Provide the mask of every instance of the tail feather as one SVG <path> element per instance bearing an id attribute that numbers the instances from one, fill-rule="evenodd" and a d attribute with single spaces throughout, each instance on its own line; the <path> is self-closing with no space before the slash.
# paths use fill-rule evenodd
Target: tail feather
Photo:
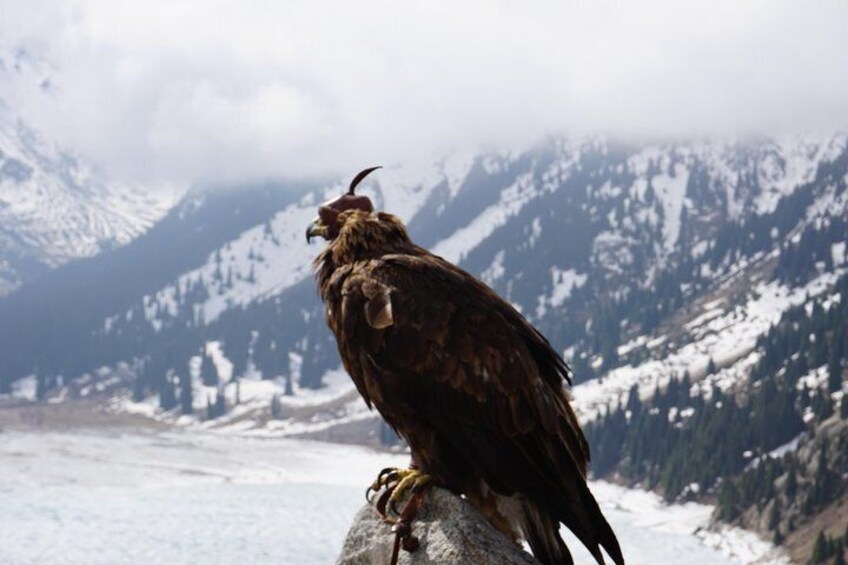
<path id="1" fill-rule="evenodd" d="M 568 548 L 559 533 L 559 522 L 534 504 L 525 500 L 522 505 L 522 531 L 533 552 L 534 556 L 544 565 L 573 565 L 573 560 Z"/>
<path id="2" fill-rule="evenodd" d="M 525 500 L 522 505 L 522 531 L 537 559 L 546 565 L 571 565 L 573 560 L 565 543 L 559 534 L 560 521 L 580 540 L 600 565 L 605 565 L 602 547 L 616 565 L 624 565 L 624 559 L 618 540 L 586 484 L 581 480 L 572 483 L 571 487 L 577 486 L 578 492 L 571 500 L 543 503 L 538 503 Z"/>
<path id="3" fill-rule="evenodd" d="M 558 514 L 561 520 L 587 548 L 599 564 L 603 565 L 604 561 L 600 546 L 604 549 L 616 565 L 624 565 L 624 558 L 618 540 L 585 482 L 581 481 L 576 481 L 579 494 L 579 500 L 560 505 Z"/>

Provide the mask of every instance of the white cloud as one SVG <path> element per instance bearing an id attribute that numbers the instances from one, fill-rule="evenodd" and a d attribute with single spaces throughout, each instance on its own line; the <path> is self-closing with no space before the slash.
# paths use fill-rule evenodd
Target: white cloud
<path id="1" fill-rule="evenodd" d="M 30 102 L 28 115 L 117 174 L 144 181 L 232 181 L 258 177 L 348 173 L 364 163 L 393 163 L 461 146 L 514 146 L 534 141 L 548 133 L 608 133 L 625 136 L 680 136 L 835 129 L 848 126 L 848 33 L 848 5 L 844 1 L 580 2 L 496 2 L 486 1 L 406 3 L 384 1 L 314 2 L 148 0 L 141 2 L 78 0 L 67 2 L 0 1 L 0 27 L 7 41 L 40 50 L 57 70 L 58 91 L 50 102 Z"/>

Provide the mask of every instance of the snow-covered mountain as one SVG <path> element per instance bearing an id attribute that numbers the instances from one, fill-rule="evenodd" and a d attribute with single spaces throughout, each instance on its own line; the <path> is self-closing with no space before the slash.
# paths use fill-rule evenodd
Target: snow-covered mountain
<path id="1" fill-rule="evenodd" d="M 746 477 L 752 462 L 797 451 L 799 467 L 807 464 L 824 436 L 834 445 L 843 440 L 833 407 L 845 405 L 843 386 L 848 330 L 832 319 L 848 282 L 848 135 L 737 142 L 716 141 L 625 144 L 606 139 L 550 139 L 522 152 L 455 155 L 422 171 L 390 166 L 369 178 L 360 190 L 370 195 L 378 208 L 398 214 L 407 223 L 414 240 L 482 278 L 543 330 L 574 368 L 574 402 L 585 424 L 590 422 L 601 472 L 660 489 L 669 497 L 716 497 L 721 484 L 766 479 Z M 342 372 L 310 275 L 310 262 L 319 249 L 303 242 L 303 232 L 322 200 L 339 195 L 346 182 L 329 183 L 190 194 L 159 223 L 125 247 L 61 267 L 0 301 L 0 394 L 14 390 L 37 397 L 69 398 L 124 389 L 111 399 L 111 408 L 209 427 L 230 426 L 249 433 L 349 438 L 373 421 Z M 651 451 L 624 452 L 656 429 L 638 427 L 659 413 L 671 432 L 738 434 L 740 443 L 719 442 L 730 451 L 711 450 L 700 463 L 667 459 Z M 753 504 L 747 500 L 724 518 L 776 536 L 790 535 L 789 525 L 811 528 L 825 507 L 821 500 L 804 505 L 783 501 L 786 518 L 765 519 L 775 500 Z M 656 455 L 652 472 L 633 465 L 633 453 Z M 743 420 L 721 420 L 730 397 Z M 764 420 L 758 402 L 784 407 Z M 602 446 L 617 434 L 633 436 L 626 445 Z M 837 500 L 846 482 L 841 476 L 829 496 Z M 749 420 L 761 423 L 742 435 L 737 426 Z M 800 341 L 797 335 L 816 327 L 829 327 Z M 845 462 L 835 454 L 828 463 L 836 470 Z M 765 394 L 778 395 L 784 404 L 767 403 Z M 771 417 L 782 424 L 755 429 Z M 801 492 L 815 483 L 800 478 Z M 806 440 L 797 436 L 806 424 Z"/>
<path id="2" fill-rule="evenodd" d="M 843 212 L 846 197 L 820 175 L 846 156 L 846 137 L 837 136 L 821 139 L 788 139 L 750 144 L 708 143 L 626 147 L 598 139 L 577 143 L 557 139 L 519 155 L 477 155 L 440 163 L 424 176 L 412 179 L 400 169 L 381 171 L 369 191 L 379 208 L 398 213 L 408 224 L 416 241 L 480 276 L 543 329 L 572 360 L 580 382 L 619 365 L 619 356 L 632 357 L 666 318 L 730 274 L 777 251 L 784 239 Z M 259 336 L 270 334 L 277 350 L 320 359 L 325 342 L 304 340 L 303 335 L 322 335 L 320 311 L 312 298 L 293 299 L 310 288 L 310 262 L 317 250 L 302 244 L 302 227 L 314 216 L 317 203 L 341 191 L 341 183 L 307 195 L 208 255 L 205 264 L 187 272 L 107 322 L 116 332 L 134 309 L 156 330 L 171 327 L 188 312 L 227 335 L 236 311 L 270 308 L 296 328 L 289 341 L 270 327 Z M 769 325 L 765 320 L 753 335 Z"/>
<path id="3" fill-rule="evenodd" d="M 148 195 L 136 188 L 108 178 L 31 127 L 16 110 L 15 102 L 26 96 L 50 96 L 53 88 L 48 67 L 25 51 L 0 49 L 0 294 L 4 294 L 40 273 L 77 258 L 88 257 L 131 241 L 160 219 L 171 203 L 172 197 Z"/>
<path id="4" fill-rule="evenodd" d="M 688 340 L 700 341 L 696 331 L 739 307 L 759 321 L 746 339 L 733 339 L 737 353 L 715 353 L 705 343 L 695 365 L 706 366 L 706 356 L 714 355 L 729 363 L 740 351 L 746 351 L 780 311 L 774 304 L 794 303 L 790 299 L 767 302 L 762 293 L 784 296 L 804 294 L 807 288 L 776 281 L 769 267 L 784 245 L 807 229 L 819 229 L 845 214 L 844 170 L 848 152 L 844 134 L 820 138 L 789 138 L 748 143 L 706 142 L 629 146 L 602 139 L 575 141 L 554 138 L 522 153 L 465 155 L 442 161 L 423 173 L 388 167 L 361 189 L 371 195 L 378 208 L 396 213 L 407 222 L 414 240 L 477 274 L 539 326 L 572 362 L 578 383 L 663 351 L 666 364 L 676 363 L 673 353 Z M 306 192 L 296 201 L 268 211 L 262 222 L 245 226 L 236 235 L 208 249 L 204 258 L 157 287 L 130 298 L 79 335 L 106 343 L 128 335 L 191 336 L 201 326 L 209 339 L 218 339 L 236 360 L 236 375 L 271 347 L 285 361 L 290 353 L 302 358 L 304 385 L 318 386 L 323 372 L 337 365 L 310 279 L 310 263 L 318 248 L 304 245 L 302 231 L 321 201 L 342 191 L 342 181 Z M 734 277 L 747 279 L 761 265 L 763 290 L 723 301 L 726 311 L 711 303 L 701 319 L 684 321 L 704 299 Z M 836 240 L 826 271 L 836 274 L 845 260 Z M 125 359 L 158 356 L 141 340 L 139 348 Z M 193 194 L 179 209 L 203 210 L 204 203 Z M 45 350 L 38 366 L 62 370 Z M 101 365 L 106 360 L 92 358 L 73 370 L 83 371 Z M 270 372 L 289 373 L 287 361 Z"/>

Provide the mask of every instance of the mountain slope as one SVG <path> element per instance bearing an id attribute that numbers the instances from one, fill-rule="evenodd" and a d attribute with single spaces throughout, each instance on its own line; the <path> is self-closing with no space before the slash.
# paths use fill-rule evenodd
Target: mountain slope
<path id="1" fill-rule="evenodd" d="M 651 335 L 667 334 L 680 310 L 748 264 L 762 261 L 777 250 L 781 241 L 844 206 L 844 192 L 836 193 L 836 181 L 845 164 L 845 136 L 817 140 L 793 139 L 749 145 L 715 144 L 671 144 L 647 147 L 623 146 L 600 139 L 578 142 L 553 140 L 519 155 L 480 155 L 434 166 L 431 172 L 414 177 L 402 170 L 384 170 L 369 190 L 379 208 L 405 213 L 413 238 L 482 277 L 538 325 L 572 362 L 578 382 L 590 380 L 639 355 L 652 354 L 644 345 Z M 82 332 L 103 343 L 123 341 L 127 335 L 167 335 L 170 342 L 203 326 L 208 337 L 222 340 L 226 353 L 242 360 L 236 364 L 245 371 L 253 331 L 259 334 L 251 356 L 262 357 L 272 345 L 282 359 L 280 367 L 268 367 L 268 376 L 288 372 L 287 353 L 302 355 L 304 384 L 316 386 L 322 372 L 337 364 L 309 278 L 309 263 L 316 250 L 300 243 L 302 227 L 314 215 L 317 203 L 341 189 L 336 185 L 309 193 L 249 228 L 247 222 L 234 238 L 206 248 L 207 258 L 159 287 L 147 286 L 142 294 L 129 292 L 123 307 L 104 308 L 97 332 L 91 324 Z M 21 377 L 35 366 L 61 365 L 33 358 L 16 373 Z M 132 356 L 157 356 L 157 350 L 141 346 Z M 90 358 L 89 369 L 104 363 Z M 763 331 L 766 320 L 751 332 Z"/>
<path id="2" fill-rule="evenodd" d="M 298 187 L 272 186 L 245 187 L 238 192 L 220 190 L 206 194 L 189 194 L 151 229 L 122 248 L 67 264 L 23 286 L 5 298 L 0 298 L 0 309 L 4 322 L 0 324 L 0 339 L 6 346 L 3 359 L 3 373 L 27 375 L 36 367 L 55 378 L 61 375 L 71 378 L 99 367 L 131 359 L 142 350 L 156 350 L 157 335 L 151 330 L 149 341 L 140 341 L 137 334 L 116 335 L 110 340 L 101 339 L 104 329 L 110 327 L 114 312 L 124 312 L 141 296 L 151 292 L 180 274 L 202 263 L 210 251 L 222 245 L 247 227 L 263 221 L 291 200 Z M 180 342 L 195 339 L 193 329 Z M 197 327 L 193 317 L 184 328 Z M 164 345 L 169 340 L 162 334 Z"/>
<path id="3" fill-rule="evenodd" d="M 25 85 L 29 96 L 49 96 L 51 87 L 48 70 L 23 51 L 0 50 L 0 151 L 0 294 L 4 294 L 49 269 L 81 257 L 87 257 L 125 244 L 141 234 L 162 216 L 170 204 L 170 197 L 143 194 L 136 188 L 106 178 L 38 133 L 22 119 L 4 96 L 14 98 Z"/>
<path id="4" fill-rule="evenodd" d="M 733 521 L 772 536 L 775 530 L 759 526 L 779 497 L 787 470 L 767 462 L 787 456 L 806 466 L 845 410 L 845 366 L 844 327 L 810 331 L 815 315 L 836 311 L 844 293 L 848 231 L 848 145 L 846 135 L 737 143 L 712 142 L 629 145 L 600 138 L 584 140 L 552 139 L 519 153 L 460 155 L 419 172 L 390 167 L 362 186 L 379 208 L 401 214 L 413 239 L 483 278 L 543 330 L 574 367 L 574 405 L 591 432 L 596 473 L 661 490 L 670 499 L 694 499 L 718 503 L 717 519 Z M 53 271 L 0 302 L 0 393 L 29 378 L 36 396 L 89 395 L 97 378 L 132 389 L 133 403 L 124 394 L 112 405 L 175 421 L 181 412 L 208 426 L 227 426 L 255 432 L 348 438 L 375 430 L 363 425 L 370 418 L 349 383 L 339 378 L 339 361 L 308 271 L 318 248 L 305 246 L 302 233 L 321 201 L 343 191 L 343 183 L 190 195 L 153 229 L 125 247 Z M 815 503 L 806 515 L 781 498 L 785 513 L 780 531 L 791 545 L 832 507 Z M 834 478 L 827 493 L 845 493 L 843 461 L 834 455 L 823 463 Z M 759 495 L 740 499 L 729 515 L 722 485 L 738 484 Z M 769 480 L 748 474 L 767 467 L 775 473 Z M 792 339 L 772 329 L 790 324 Z M 796 391 L 801 382 L 810 388 L 805 397 Z M 793 531 L 789 529 L 789 513 L 796 512 Z M 822 378 L 832 387 L 821 393 Z"/>

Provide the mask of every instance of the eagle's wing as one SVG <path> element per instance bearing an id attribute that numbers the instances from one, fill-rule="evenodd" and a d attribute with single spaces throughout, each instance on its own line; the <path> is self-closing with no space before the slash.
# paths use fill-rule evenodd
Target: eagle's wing
<path id="1" fill-rule="evenodd" d="M 440 258 L 423 252 L 419 255 L 386 255 L 355 268 L 343 284 L 340 345 L 344 359 L 353 361 L 348 368 L 368 384 L 390 379 L 405 389 L 404 400 L 411 398 L 417 413 L 461 451 L 490 486 L 504 495 L 519 492 L 546 507 L 550 514 L 571 529 L 601 563 L 600 544 L 617 563 L 623 562 L 618 543 L 585 483 L 589 450 L 563 386 L 569 370 L 544 337 L 513 308 L 482 283 Z"/>

